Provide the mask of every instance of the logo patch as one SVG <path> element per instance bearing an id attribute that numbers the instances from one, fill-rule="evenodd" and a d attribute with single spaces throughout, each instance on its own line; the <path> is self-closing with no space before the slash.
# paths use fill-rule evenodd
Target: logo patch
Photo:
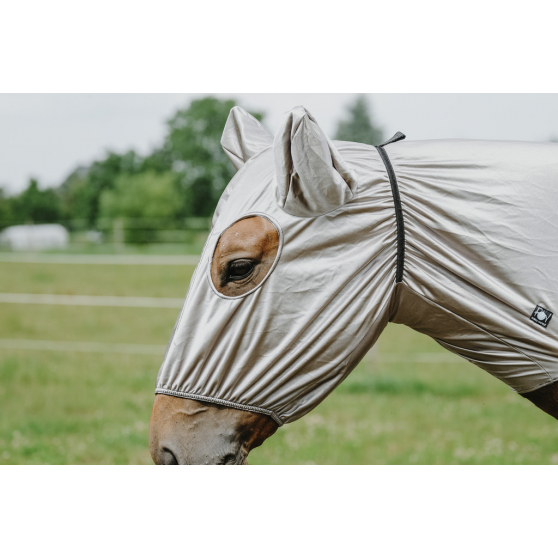
<path id="1" fill-rule="evenodd" d="M 537 305 L 530 318 L 534 322 L 546 328 L 552 317 L 553 313 L 539 305 Z"/>

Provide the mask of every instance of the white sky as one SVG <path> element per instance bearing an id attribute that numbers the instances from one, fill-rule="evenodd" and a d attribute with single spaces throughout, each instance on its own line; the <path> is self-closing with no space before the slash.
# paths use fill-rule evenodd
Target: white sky
<path id="1" fill-rule="evenodd" d="M 109 149 L 123 151 L 132 148 L 144 154 L 161 142 L 165 129 L 165 121 L 177 110 L 202 94 L 0 94 L 0 184 L 7 192 L 17 192 L 25 187 L 30 177 L 37 177 L 42 186 L 58 185 L 76 166 L 88 164 Z M 383 127 L 386 137 L 400 130 L 410 139 L 458 138 L 545 141 L 558 137 L 558 94 L 407 94 L 368 94 L 376 122 Z M 234 98 L 246 109 L 266 111 L 265 125 L 274 133 L 285 111 L 300 103 L 307 107 L 328 134 L 333 135 L 337 121 L 344 115 L 344 107 L 354 99 L 355 94 L 281 94 L 216 94 L 222 98 Z"/>

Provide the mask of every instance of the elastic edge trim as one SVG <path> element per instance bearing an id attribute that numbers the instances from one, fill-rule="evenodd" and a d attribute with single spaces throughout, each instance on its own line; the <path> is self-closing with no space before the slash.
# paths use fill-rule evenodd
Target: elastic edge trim
<path id="1" fill-rule="evenodd" d="M 163 394 L 182 398 L 214 403 L 240 410 L 255 412 L 269 416 L 280 426 L 284 426 L 284 422 L 272 411 L 258 407 L 246 405 L 212 397 L 189 393 L 176 391 L 162 388 L 157 388 L 154 394 Z"/>
<path id="2" fill-rule="evenodd" d="M 402 206 L 396 176 L 388 156 L 383 146 L 375 146 L 382 159 L 386 168 L 391 188 L 394 201 L 396 219 L 397 233 L 397 256 L 396 279 L 396 283 L 401 283 L 403 278 L 405 250 L 405 233 Z"/>

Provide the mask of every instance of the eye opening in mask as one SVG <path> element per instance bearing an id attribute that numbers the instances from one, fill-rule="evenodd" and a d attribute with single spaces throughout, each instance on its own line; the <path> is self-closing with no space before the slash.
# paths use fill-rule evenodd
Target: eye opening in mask
<path id="1" fill-rule="evenodd" d="M 208 279 L 215 293 L 223 298 L 232 299 L 244 297 L 261 287 L 273 270 L 280 256 L 283 240 L 283 236 L 280 226 L 272 217 L 262 213 L 252 213 L 239 218 L 222 231 L 216 243 L 213 254 L 208 266 Z"/>

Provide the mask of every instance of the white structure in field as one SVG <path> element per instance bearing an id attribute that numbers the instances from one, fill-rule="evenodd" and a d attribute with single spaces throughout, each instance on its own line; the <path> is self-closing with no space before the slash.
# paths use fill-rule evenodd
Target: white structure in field
<path id="1" fill-rule="evenodd" d="M 24 225 L 12 226 L 5 229 L 0 233 L 0 244 L 8 247 L 15 251 L 31 251 L 61 248 L 67 247 L 69 239 L 68 231 L 62 225 L 56 224 L 44 224 L 42 225 Z"/>

